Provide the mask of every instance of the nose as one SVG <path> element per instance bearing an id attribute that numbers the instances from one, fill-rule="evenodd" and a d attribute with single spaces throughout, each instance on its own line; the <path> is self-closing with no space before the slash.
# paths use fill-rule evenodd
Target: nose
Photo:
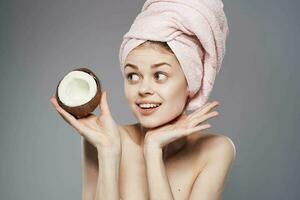
<path id="1" fill-rule="evenodd" d="M 148 82 L 150 81 L 144 80 L 143 80 L 139 88 L 139 94 L 143 96 L 149 94 L 153 94 L 153 91 L 150 83 Z"/>

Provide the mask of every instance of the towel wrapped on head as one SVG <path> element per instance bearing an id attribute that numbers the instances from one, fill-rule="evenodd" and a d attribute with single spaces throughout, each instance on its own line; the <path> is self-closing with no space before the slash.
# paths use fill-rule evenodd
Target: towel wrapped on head
<path id="1" fill-rule="evenodd" d="M 147 0 L 144 4 L 142 9 L 131 26 L 129 31 L 123 36 L 123 41 L 120 48 L 119 57 L 121 69 L 124 74 L 124 63 L 127 56 L 131 50 L 148 40 L 166 42 L 174 53 L 178 60 L 186 78 L 188 84 L 189 98 L 186 110 L 196 110 L 207 102 L 209 96 L 212 90 L 216 74 L 219 72 L 225 52 L 225 47 L 226 39 L 229 33 L 227 21 L 223 8 L 223 4 L 222 0 Z"/>

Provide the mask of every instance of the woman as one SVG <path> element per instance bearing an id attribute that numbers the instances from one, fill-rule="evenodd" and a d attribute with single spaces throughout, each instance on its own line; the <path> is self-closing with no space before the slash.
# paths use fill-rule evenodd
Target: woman
<path id="1" fill-rule="evenodd" d="M 120 59 L 124 80 L 124 90 L 129 105 L 139 122 L 135 124 L 119 125 L 114 121 L 107 103 L 107 94 L 104 90 L 100 104 L 101 113 L 99 117 L 92 114 L 85 118 L 77 120 L 61 108 L 53 97 L 51 101 L 61 116 L 83 136 L 83 199 L 121 199 L 125 200 L 162 199 L 195 199 L 213 200 L 220 199 L 228 172 L 235 157 L 235 146 L 227 136 L 220 134 L 203 132 L 211 126 L 204 122 L 209 119 L 217 116 L 218 112 L 212 110 L 220 103 L 216 101 L 205 103 L 211 88 L 207 87 L 210 75 L 212 79 L 214 75 L 207 73 L 213 65 L 212 59 L 218 60 L 206 45 L 201 46 L 196 40 L 194 48 L 189 49 L 192 43 L 185 49 L 173 40 L 164 43 L 164 36 L 159 35 L 162 41 L 155 41 L 143 36 L 134 27 L 143 19 L 140 14 L 125 37 L 120 50 Z M 188 69 L 197 72 L 200 66 L 206 71 L 197 90 L 197 83 L 192 82 L 194 73 L 188 73 Z M 199 56 L 191 57 L 192 63 L 203 62 L 201 66 L 191 64 L 191 60 L 184 59 L 185 53 L 189 54 L 198 49 Z M 151 11 L 149 5 L 159 1 L 146 1 L 142 11 Z M 147 33 L 152 31 L 145 26 L 142 32 Z M 151 24 L 151 20 L 142 20 L 147 25 Z M 150 111 L 146 108 L 151 106 L 158 107 Z M 185 110 L 194 110 L 191 114 L 187 115 Z M 176 35 L 177 42 L 183 36 Z M 156 12 L 159 7 L 152 7 Z M 194 4 L 192 0 L 186 1 Z M 210 57 L 205 57 L 208 52 Z"/>

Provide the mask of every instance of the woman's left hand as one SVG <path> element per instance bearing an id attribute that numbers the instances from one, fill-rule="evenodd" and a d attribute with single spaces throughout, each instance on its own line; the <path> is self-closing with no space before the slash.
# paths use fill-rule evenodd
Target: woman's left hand
<path id="1" fill-rule="evenodd" d="M 166 145 L 176 140 L 200 130 L 206 129 L 212 126 L 209 124 L 197 125 L 211 118 L 219 115 L 217 111 L 209 112 L 215 107 L 219 105 L 219 102 L 213 101 L 206 104 L 198 109 L 188 116 L 183 114 L 176 119 L 175 118 L 175 122 L 163 126 L 147 132 L 145 136 L 144 150 L 150 148 L 158 149 L 156 148 L 162 149 Z"/>

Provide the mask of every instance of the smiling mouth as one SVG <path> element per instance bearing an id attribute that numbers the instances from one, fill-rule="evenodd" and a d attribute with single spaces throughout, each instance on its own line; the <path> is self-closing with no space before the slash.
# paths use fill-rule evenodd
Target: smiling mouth
<path id="1" fill-rule="evenodd" d="M 153 105 L 151 106 L 147 105 L 149 106 L 141 106 L 141 104 L 136 104 L 139 108 L 143 109 L 147 109 L 156 108 L 160 106 L 161 104 L 162 103 L 157 103 L 157 105 L 156 103 L 154 107 Z"/>
<path id="2" fill-rule="evenodd" d="M 137 104 L 136 104 L 138 108 L 138 111 L 143 115 L 149 115 L 153 113 L 158 110 L 158 109 L 161 105 L 161 103 L 159 104 L 157 105 L 159 106 L 146 108 L 141 107 Z"/>

